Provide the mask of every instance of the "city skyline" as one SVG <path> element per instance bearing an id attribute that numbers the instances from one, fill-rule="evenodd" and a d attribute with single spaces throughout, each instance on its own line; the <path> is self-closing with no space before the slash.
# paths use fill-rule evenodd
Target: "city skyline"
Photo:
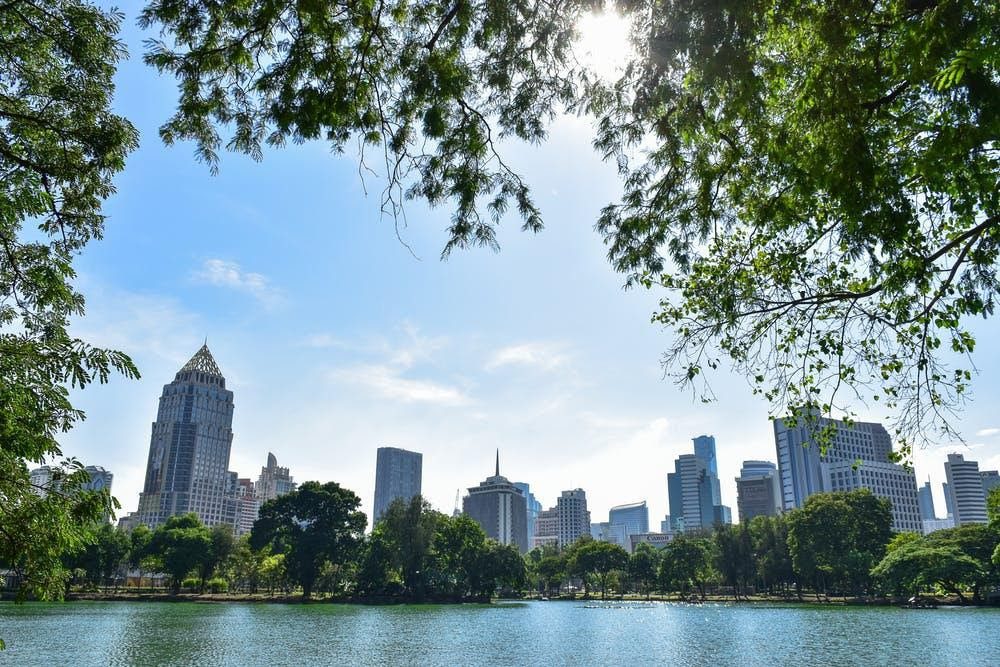
<path id="1" fill-rule="evenodd" d="M 535 495 L 547 508 L 564 489 L 583 487 L 595 516 L 642 496 L 656 519 L 668 513 L 665 475 L 696 433 L 715 434 L 723 504 L 737 508 L 734 479 L 743 460 L 774 459 L 773 436 L 766 403 L 724 368 L 711 376 L 718 403 L 704 405 L 663 378 L 660 359 L 671 340 L 649 320 L 661 294 L 624 289 L 593 226 L 600 210 L 620 193 L 615 164 L 603 163 L 590 146 L 591 127 L 577 116 L 558 119 L 544 148 L 510 145 L 508 161 L 533 187 L 547 227 L 538 234 L 523 233 L 512 216 L 499 227 L 500 253 L 482 249 L 455 250 L 447 261 L 439 261 L 451 212 L 410 202 L 400 226 L 379 216 L 380 181 L 358 173 L 355 155 L 333 156 L 325 145 L 312 142 L 267 152 L 262 163 L 223 153 L 218 177 L 193 159 L 189 143 L 165 148 L 156 133 L 177 95 L 174 81 L 151 75 L 139 56 L 146 33 L 135 26 L 136 8 L 124 8 L 123 36 L 133 57 L 118 70 L 115 104 L 141 131 L 141 144 L 116 182 L 119 192 L 108 200 L 106 233 L 74 262 L 88 313 L 70 328 L 80 338 L 130 353 L 144 377 L 72 393 L 89 419 L 59 438 L 64 454 L 115 469 L 115 492 L 127 509 L 141 490 L 151 406 L 161 387 L 207 335 L 238 397 L 231 469 L 254 472 L 273 449 L 299 480 L 330 478 L 357 492 L 371 516 L 373 485 L 371 466 L 377 447 L 389 443 L 425 453 L 424 488 L 432 505 L 450 514 L 456 490 L 481 479 L 481 462 L 500 446 L 510 479 L 529 482 Z M 994 344 L 996 322 L 970 321 L 977 340 L 971 402 L 955 421 L 972 450 L 950 442 L 915 451 L 918 480 L 931 476 L 935 505 L 944 508 L 942 462 L 951 451 L 979 461 L 982 469 L 1000 469 L 1000 421 L 992 408 L 1000 399 L 1000 345 Z M 885 409 L 855 405 L 863 421 L 884 421 Z"/>

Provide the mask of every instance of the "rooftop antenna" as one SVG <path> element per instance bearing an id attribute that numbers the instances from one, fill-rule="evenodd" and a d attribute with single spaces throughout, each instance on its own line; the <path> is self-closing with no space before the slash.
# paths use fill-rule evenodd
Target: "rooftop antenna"
<path id="1" fill-rule="evenodd" d="M 499 449 L 497 449 L 496 456 L 496 476 L 500 477 L 499 464 Z"/>
<path id="2" fill-rule="evenodd" d="M 460 502 L 460 494 L 461 490 L 460 488 L 456 489 L 455 504 L 453 514 L 454 517 L 457 517 L 461 515 Z"/>

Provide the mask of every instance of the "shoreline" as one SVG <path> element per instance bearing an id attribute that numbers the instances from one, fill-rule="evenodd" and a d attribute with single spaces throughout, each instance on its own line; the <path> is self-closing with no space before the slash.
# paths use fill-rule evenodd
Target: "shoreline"
<path id="1" fill-rule="evenodd" d="M 561 596 L 544 599 L 538 596 L 493 598 L 489 601 L 477 600 L 425 600 L 419 601 L 399 598 L 371 597 L 364 598 L 323 596 L 304 599 L 301 594 L 281 595 L 209 593 L 182 593 L 175 595 L 165 592 L 110 591 L 106 592 L 73 592 L 64 597 L 65 602 L 89 601 L 100 602 L 162 602 L 171 603 L 186 602 L 208 604 L 276 604 L 300 605 L 321 604 L 342 604 L 364 606 L 392 606 L 412 604 L 435 605 L 486 604 L 517 602 L 582 602 L 592 604 L 637 603 L 670 603 L 696 606 L 704 604 L 726 604 L 744 606 L 768 605 L 854 607 L 932 608 L 939 607 L 996 607 L 996 603 L 967 601 L 963 604 L 958 598 L 944 598 L 922 597 L 927 602 L 926 607 L 908 607 L 906 601 L 886 598 L 850 598 L 832 597 L 818 600 L 813 594 L 801 597 L 754 596 L 737 600 L 731 596 L 708 595 L 705 599 L 692 600 L 676 596 L 653 595 L 649 596 L 610 596 L 603 599 L 599 596 Z M 0 597 L 0 602 L 15 602 L 15 596 L 3 593 Z"/>

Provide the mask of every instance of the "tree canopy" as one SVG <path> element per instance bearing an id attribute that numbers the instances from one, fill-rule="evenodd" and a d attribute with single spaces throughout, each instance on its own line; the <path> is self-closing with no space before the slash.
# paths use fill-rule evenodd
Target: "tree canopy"
<path id="1" fill-rule="evenodd" d="M 404 196 L 455 205 L 446 250 L 470 244 L 496 245 L 496 227 L 511 202 L 529 230 L 542 226 L 528 186 L 502 159 L 498 138 L 541 141 L 552 118 L 565 111 L 587 113 L 596 120 L 595 148 L 617 164 L 625 187 L 622 199 L 605 207 L 596 225 L 609 246 L 609 258 L 630 284 L 665 290 L 657 320 L 675 333 L 664 362 L 679 381 L 710 397 L 705 371 L 728 361 L 781 411 L 805 407 L 849 411 L 859 402 L 881 401 L 889 407 L 904 445 L 935 428 L 949 432 L 948 410 L 961 401 L 972 375 L 967 367 L 950 367 L 950 353 L 967 354 L 975 348 L 967 319 L 993 314 L 1000 221 L 997 141 L 1000 136 L 1000 8 L 984 0 L 806 1 L 588 0 L 560 3 L 443 0 L 325 3 L 153 0 L 142 13 L 142 25 L 161 29 L 162 39 L 149 41 L 146 61 L 179 80 L 179 105 L 160 131 L 165 141 L 194 140 L 200 157 L 215 167 L 221 146 L 262 158 L 264 146 L 324 138 L 340 151 L 352 140 L 377 155 L 388 184 L 382 204 L 393 214 Z M 618 81 L 605 82 L 577 64 L 572 49 L 576 22 L 585 11 L 616 8 L 631 21 L 633 56 Z"/>
<path id="2" fill-rule="evenodd" d="M 294 491 L 264 503 L 251 533 L 251 543 L 256 549 L 270 543 L 285 554 L 285 567 L 293 581 L 302 586 L 304 598 L 310 597 L 315 581 L 325 563 L 338 567 L 352 559 L 361 542 L 367 519 L 359 509 L 360 500 L 354 492 L 341 487 L 335 482 L 320 483 L 311 481 L 302 484 Z"/>

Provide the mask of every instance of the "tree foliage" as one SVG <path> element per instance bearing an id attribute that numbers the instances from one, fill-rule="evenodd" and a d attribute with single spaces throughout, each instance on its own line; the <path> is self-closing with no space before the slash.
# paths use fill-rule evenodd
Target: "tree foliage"
<path id="1" fill-rule="evenodd" d="M 325 563 L 341 565 L 354 558 L 367 523 L 365 515 L 359 510 L 360 500 L 357 495 L 333 482 L 305 482 L 294 491 L 264 503 L 251 533 L 251 544 L 258 548 L 270 544 L 274 550 L 285 554 L 284 564 L 291 579 L 302 587 L 304 597 L 310 597 L 316 579 Z"/>
<path id="2" fill-rule="evenodd" d="M 125 157 L 137 144 L 137 132 L 127 121 L 112 112 L 113 74 L 125 51 L 117 36 L 121 15 L 100 10 L 85 0 L 25 0 L 0 4 L 0 378 L 0 558 L 14 564 L 33 593 L 43 597 L 60 596 L 64 574 L 57 553 L 78 548 L 87 525 L 113 512 L 110 495 L 74 498 L 81 472 L 76 463 L 68 462 L 57 475 L 65 478 L 61 491 L 40 500 L 29 487 L 26 462 L 36 464 L 60 459 L 59 436 L 85 415 L 70 402 L 69 391 L 95 381 L 106 382 L 113 370 L 134 378 L 138 372 L 125 354 L 94 347 L 69 333 L 69 319 L 84 312 L 84 299 L 73 287 L 73 259 L 89 241 L 103 234 L 102 202 L 114 191 L 112 177 L 123 168 Z"/>
<path id="3" fill-rule="evenodd" d="M 500 159 L 496 138 L 544 139 L 547 122 L 566 109 L 586 112 L 596 119 L 595 147 L 620 167 L 624 196 L 603 210 L 596 225 L 608 244 L 610 261 L 630 282 L 666 290 L 657 319 L 676 333 L 665 363 L 682 383 L 695 383 L 704 398 L 712 393 L 700 380 L 726 356 L 781 413 L 804 404 L 827 413 L 865 401 L 882 401 L 895 411 L 897 430 L 907 444 L 931 426 L 948 430 L 948 410 L 963 398 L 971 377 L 968 367 L 950 367 L 948 353 L 971 353 L 975 341 L 965 325 L 970 317 L 991 315 L 998 288 L 995 272 L 1000 231 L 997 140 L 1000 135 L 1000 8 L 982 0 L 807 1 L 579 0 L 564 3 L 428 0 L 417 2 L 326 3 L 152 0 L 142 14 L 142 24 L 162 30 L 162 39 L 149 42 L 146 61 L 179 80 L 179 105 L 160 131 L 165 141 L 195 140 L 199 156 L 215 166 L 221 146 L 261 158 L 264 145 L 323 138 L 340 150 L 352 139 L 378 153 L 388 185 L 383 203 L 393 214 L 402 195 L 455 203 L 447 251 L 472 243 L 496 245 L 495 228 L 511 200 L 529 230 L 542 224 L 525 183 Z M 606 82 L 576 65 L 570 47 L 580 14 L 607 6 L 620 10 L 631 20 L 634 55 L 618 81 Z"/>
<path id="4" fill-rule="evenodd" d="M 153 532 L 149 545 L 149 551 L 156 555 L 165 572 L 170 575 L 172 592 L 176 595 L 180 592 L 182 583 L 187 576 L 200 567 L 210 555 L 212 544 L 212 531 L 204 526 L 196 514 L 189 513 L 184 515 L 172 516 Z"/>

